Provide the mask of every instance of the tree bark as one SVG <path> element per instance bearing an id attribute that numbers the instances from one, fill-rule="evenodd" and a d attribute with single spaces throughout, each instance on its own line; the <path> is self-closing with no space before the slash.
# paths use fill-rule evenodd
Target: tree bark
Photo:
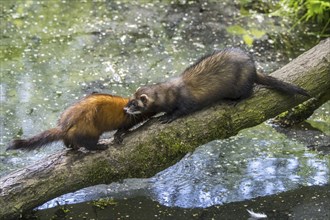
<path id="1" fill-rule="evenodd" d="M 177 162 L 187 153 L 192 151 L 199 146 L 215 139 L 221 139 L 237 134 L 241 129 L 257 125 L 307 100 L 307 97 L 299 96 L 288 96 L 269 89 L 256 87 L 254 94 L 250 98 L 233 105 L 229 105 L 225 103 L 213 106 L 188 116 L 180 118 L 169 124 L 161 124 L 155 119 L 151 119 L 139 128 L 126 135 L 121 146 L 110 146 L 107 150 L 100 152 L 88 152 L 72 151 L 64 149 L 60 152 L 50 156 L 37 163 L 18 170 L 0 179 L 0 219 L 16 218 L 20 213 L 36 207 L 51 199 L 66 193 L 71 192 L 89 186 L 106 183 L 106 184 L 126 178 L 142 178 L 149 177 Z M 322 103 L 330 99 L 330 38 L 328 38 L 280 69 L 271 74 L 275 77 L 298 85 L 305 89 L 314 97 L 322 97 Z"/>

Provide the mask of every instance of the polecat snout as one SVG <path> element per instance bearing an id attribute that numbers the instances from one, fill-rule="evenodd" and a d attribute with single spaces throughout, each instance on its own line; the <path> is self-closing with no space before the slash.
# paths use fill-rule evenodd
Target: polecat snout
<path id="1" fill-rule="evenodd" d="M 104 149 L 106 146 L 98 144 L 98 141 L 101 134 L 107 131 L 117 130 L 114 136 L 114 141 L 118 143 L 122 141 L 122 134 L 136 124 L 148 118 L 143 113 L 137 116 L 133 116 L 125 113 L 123 109 L 129 100 L 126 98 L 105 94 L 95 94 L 95 93 L 85 97 L 65 110 L 59 119 L 57 127 L 47 130 L 35 136 L 28 139 L 21 139 L 13 140 L 8 146 L 7 150 L 20 149 L 29 151 L 55 141 L 63 140 L 66 147 L 77 149 L 81 147 L 84 147 L 89 150 L 95 150 Z"/>
<path id="2" fill-rule="evenodd" d="M 237 100 L 246 98 L 250 96 L 252 92 L 254 83 L 265 85 L 269 87 L 288 94 L 300 94 L 305 96 L 309 96 L 305 90 L 297 86 L 284 82 L 272 77 L 257 72 L 253 58 L 239 49 L 227 49 L 220 51 L 216 51 L 199 59 L 197 62 L 190 66 L 179 76 L 170 80 L 152 85 L 148 85 L 138 89 L 124 109 L 129 114 L 140 114 L 166 112 L 166 116 L 163 121 L 168 122 L 172 121 L 179 117 L 193 112 L 218 101 L 225 99 Z"/>

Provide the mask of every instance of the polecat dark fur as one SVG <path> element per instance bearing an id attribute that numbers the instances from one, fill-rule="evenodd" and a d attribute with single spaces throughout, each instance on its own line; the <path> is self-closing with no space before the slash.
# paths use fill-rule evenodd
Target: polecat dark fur
<path id="1" fill-rule="evenodd" d="M 183 115 L 189 114 L 206 106 L 224 99 L 228 99 L 235 100 L 247 98 L 252 94 L 254 83 L 265 85 L 269 87 L 288 94 L 300 94 L 305 96 L 309 96 L 305 90 L 297 86 L 284 82 L 272 77 L 257 72 L 253 58 L 239 49 L 227 49 L 220 51 L 216 51 L 199 59 L 196 63 L 185 69 L 183 73 L 179 76 L 170 80 L 152 85 L 145 86 L 137 90 L 125 108 L 126 112 L 134 115 L 138 114 L 166 112 L 167 113 L 163 119 L 164 122 L 170 122 Z"/>
<path id="2" fill-rule="evenodd" d="M 101 134 L 107 131 L 117 130 L 114 136 L 114 139 L 117 143 L 122 141 L 121 136 L 131 127 L 147 118 L 143 114 L 138 116 L 138 117 L 126 114 L 123 109 L 130 99 L 106 94 L 91 94 L 82 99 L 65 110 L 60 117 L 57 127 L 45 131 L 29 139 L 21 139 L 13 140 L 9 145 L 7 150 L 20 149 L 29 151 L 55 141 L 63 140 L 66 147 L 77 149 L 81 147 L 84 147 L 89 150 L 96 150 L 103 149 L 107 146 L 98 144 L 98 141 Z"/>

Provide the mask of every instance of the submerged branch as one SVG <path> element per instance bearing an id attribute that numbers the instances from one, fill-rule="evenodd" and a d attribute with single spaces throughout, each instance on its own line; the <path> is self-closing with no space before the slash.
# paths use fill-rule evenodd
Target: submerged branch
<path id="1" fill-rule="evenodd" d="M 75 152 L 64 149 L 60 152 L 49 156 L 40 162 L 18 170 L 0 179 L 0 207 L 1 219 L 15 218 L 22 212 L 34 208 L 55 197 L 92 185 L 115 182 L 121 179 L 134 177 L 138 178 L 149 177 L 177 162 L 187 153 L 192 151 L 197 147 L 212 140 L 224 138 L 237 134 L 241 129 L 257 125 L 264 121 L 292 108 L 305 101 L 306 97 L 298 96 L 292 97 L 264 88 L 257 87 L 252 97 L 239 103 L 235 106 L 224 104 L 214 106 L 179 119 L 169 124 L 161 124 L 155 119 L 151 119 L 142 126 L 126 136 L 121 146 L 110 146 L 107 150 L 100 152 Z M 300 86 L 305 89 L 314 97 L 324 97 L 330 89 L 330 39 L 327 39 L 303 54 L 282 68 L 270 75 Z M 327 100 L 322 98 L 323 102 Z"/>

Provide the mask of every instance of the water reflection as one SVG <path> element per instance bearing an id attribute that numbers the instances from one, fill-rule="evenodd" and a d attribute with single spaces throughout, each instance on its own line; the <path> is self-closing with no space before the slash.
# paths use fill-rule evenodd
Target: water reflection
<path id="1" fill-rule="evenodd" d="M 302 185 L 322 185 L 329 182 L 329 172 L 327 161 L 319 158 L 313 154 L 307 153 L 300 157 L 294 155 L 284 155 L 278 158 L 261 156 L 257 157 L 249 156 L 249 152 L 253 146 L 248 146 L 239 152 L 234 151 L 231 145 L 224 141 L 215 141 L 201 147 L 195 152 L 178 163 L 150 179 L 152 187 L 152 196 L 163 205 L 172 206 L 177 206 L 186 208 L 197 207 L 207 207 L 218 204 L 244 200 L 277 193 L 294 189 Z M 233 154 L 239 153 L 241 158 L 245 158 L 245 160 L 238 160 L 229 156 L 225 158 L 218 155 L 229 153 Z M 247 143 L 243 136 L 235 140 L 236 143 Z M 300 150 L 304 150 L 302 146 Z"/>

